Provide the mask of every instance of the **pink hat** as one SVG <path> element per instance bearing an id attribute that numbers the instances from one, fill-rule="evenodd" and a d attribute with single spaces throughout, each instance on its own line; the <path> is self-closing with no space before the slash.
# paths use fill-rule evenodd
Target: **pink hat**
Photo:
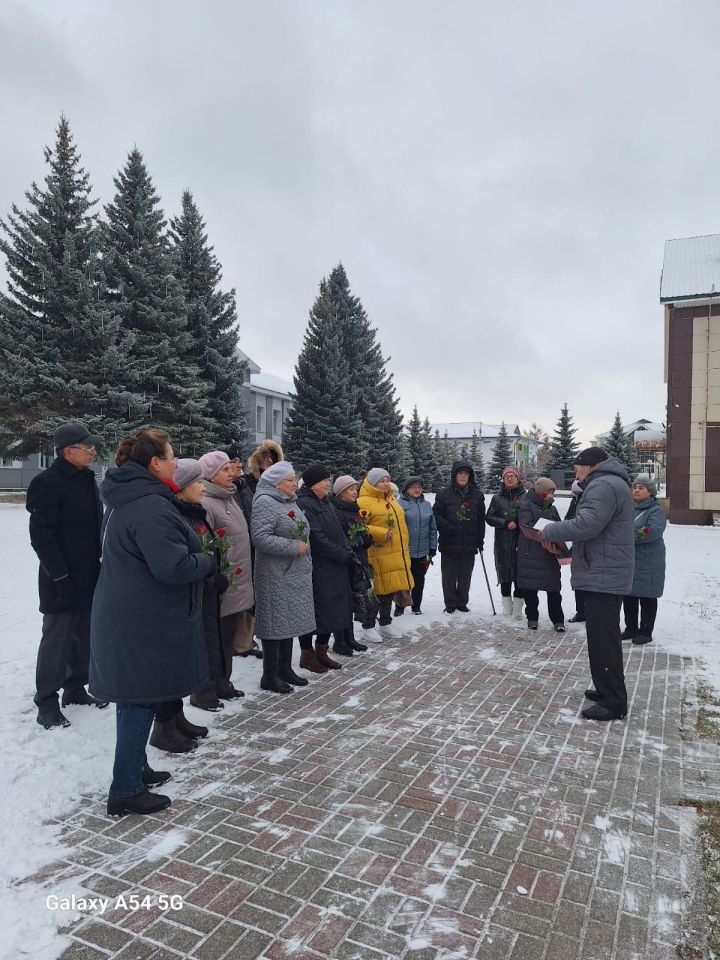
<path id="1" fill-rule="evenodd" d="M 202 468 L 204 479 L 211 481 L 221 468 L 230 462 L 228 455 L 222 451 L 217 450 L 205 454 L 199 458 L 199 462 Z"/>
<path id="2" fill-rule="evenodd" d="M 504 468 L 502 472 L 502 478 L 504 479 L 506 475 L 510 474 L 514 474 L 519 481 L 521 479 L 519 470 L 514 466 L 509 465 Z"/>
<path id="3" fill-rule="evenodd" d="M 352 486 L 360 486 L 359 482 L 356 479 L 349 475 L 340 475 L 335 481 L 333 487 L 333 493 L 338 496 L 347 489 Z"/>

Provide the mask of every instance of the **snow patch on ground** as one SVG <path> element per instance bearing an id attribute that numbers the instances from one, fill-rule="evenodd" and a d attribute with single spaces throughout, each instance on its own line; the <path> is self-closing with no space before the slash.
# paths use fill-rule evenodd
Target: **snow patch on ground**
<path id="1" fill-rule="evenodd" d="M 630 841 L 628 835 L 616 830 L 609 830 L 604 833 L 603 840 L 604 857 L 610 862 L 616 865 L 624 865 L 630 849 Z"/>
<path id="2" fill-rule="evenodd" d="M 155 861 L 169 857 L 177 850 L 187 844 L 188 836 L 182 829 L 174 828 L 167 831 L 159 842 L 150 847 L 145 858 L 149 861 Z"/>
<path id="3" fill-rule="evenodd" d="M 291 750 L 285 747 L 279 747 L 267 754 L 268 762 L 271 764 L 278 764 L 291 755 Z"/>

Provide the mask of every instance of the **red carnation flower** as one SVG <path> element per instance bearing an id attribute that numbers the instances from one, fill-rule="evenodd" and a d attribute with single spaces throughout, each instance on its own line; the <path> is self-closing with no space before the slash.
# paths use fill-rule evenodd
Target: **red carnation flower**
<path id="1" fill-rule="evenodd" d="M 225 536 L 226 531 L 225 528 L 220 527 L 222 528 L 217 528 L 216 533 L 217 535 L 221 537 Z"/>
<path id="2" fill-rule="evenodd" d="M 289 511 L 287 515 L 289 518 L 294 519 L 295 519 L 296 515 L 294 511 Z"/>

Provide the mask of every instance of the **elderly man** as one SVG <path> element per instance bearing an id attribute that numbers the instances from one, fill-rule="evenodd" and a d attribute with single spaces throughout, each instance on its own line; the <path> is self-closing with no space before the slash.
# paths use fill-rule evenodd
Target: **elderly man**
<path id="1" fill-rule="evenodd" d="M 593 703 L 582 711 L 583 718 L 604 721 L 625 718 L 627 711 L 627 694 L 625 685 L 620 627 L 620 613 L 623 597 L 631 590 L 634 568 L 634 508 L 627 470 L 600 447 L 589 447 L 581 452 L 575 461 L 575 475 L 583 490 L 574 519 L 550 523 L 542 531 L 547 544 L 572 540 L 572 588 L 584 592 L 588 652 L 594 688 L 587 689 L 584 696 Z"/>
<path id="2" fill-rule="evenodd" d="M 69 726 L 69 722 L 60 709 L 57 692 L 63 688 L 62 705 L 77 704 L 104 707 L 108 704 L 94 698 L 84 689 L 88 679 L 91 604 L 100 568 L 100 533 L 102 510 L 92 465 L 100 438 L 91 434 L 81 422 L 67 422 L 59 426 L 54 433 L 56 459 L 47 470 L 32 479 L 27 492 L 26 507 L 30 514 L 30 540 L 40 562 L 39 579 L 40 610 L 43 614 L 42 636 L 37 658 L 35 703 L 38 708 L 37 722 L 47 729 Z"/>

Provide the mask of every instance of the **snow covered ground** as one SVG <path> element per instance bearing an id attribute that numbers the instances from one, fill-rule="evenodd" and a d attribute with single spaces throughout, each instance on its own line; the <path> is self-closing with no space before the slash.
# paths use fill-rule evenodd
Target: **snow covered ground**
<path id="1" fill-rule="evenodd" d="M 34 883 L 14 884 L 57 858 L 61 850 L 58 827 L 47 821 L 72 809 L 81 794 L 97 796 L 99 806 L 104 801 L 110 777 L 114 739 L 114 711 L 72 707 L 66 711 L 72 725 L 69 729 L 45 731 L 36 724 L 33 701 L 35 660 L 41 617 L 37 610 L 37 562 L 29 544 L 25 506 L 0 504 L 0 553 L 3 575 L 0 585 L 0 623 L 2 627 L 0 686 L 1 779 L 3 794 L 3 815 L 0 819 L 0 927 L 3 931 L 0 957 L 57 957 L 61 942 L 54 934 L 69 915 L 45 909 L 46 890 Z M 709 681 L 720 689 L 720 643 L 716 637 L 720 610 L 720 530 L 710 527 L 671 527 L 667 528 L 668 572 L 665 595 L 659 609 L 655 643 L 671 652 L 701 659 Z M 438 558 L 428 577 L 422 618 L 405 613 L 402 626 L 415 629 L 443 617 Z M 493 619 L 481 566 L 477 564 L 471 596 L 472 617 L 488 626 Z M 250 697 L 259 696 L 260 661 L 236 659 L 233 680 Z M 496 605 L 500 604 L 492 561 L 492 530 L 488 530 L 485 555 Z M 574 612 L 568 567 L 563 569 L 565 618 Z M 177 762 L 150 749 L 150 763 L 172 770 Z M 195 721 L 211 725 L 215 717 L 190 708 L 187 715 Z M 243 712 L 243 701 L 226 705 L 228 711 Z M 557 503 L 562 514 L 566 511 L 568 500 Z M 57 884 L 52 891 L 63 896 Z M 547 615 L 541 603 L 541 618 Z"/>

